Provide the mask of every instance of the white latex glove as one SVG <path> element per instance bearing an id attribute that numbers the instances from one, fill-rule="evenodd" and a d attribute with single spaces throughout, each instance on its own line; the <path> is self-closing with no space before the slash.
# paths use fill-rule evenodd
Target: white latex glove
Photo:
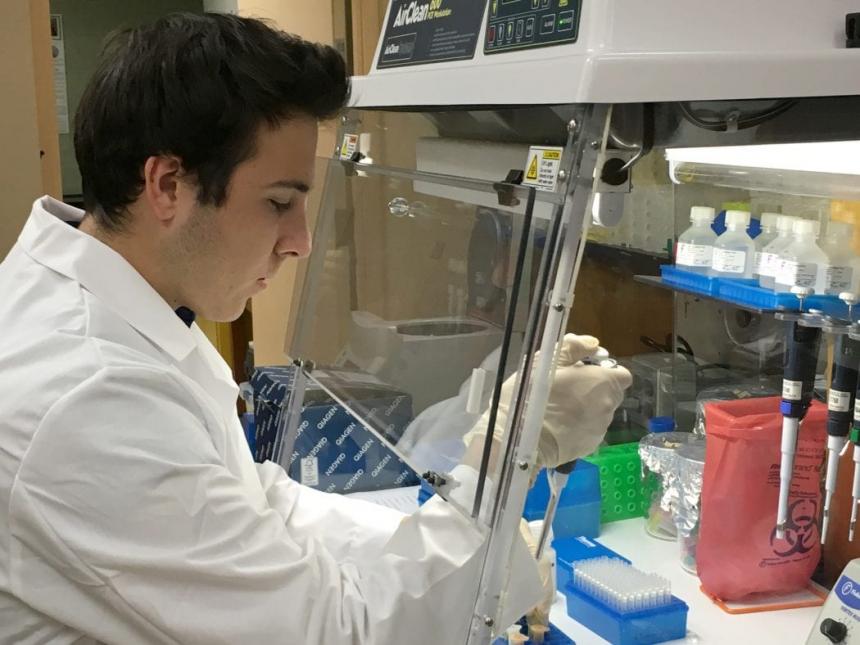
<path id="1" fill-rule="evenodd" d="M 624 390 L 632 384 L 632 377 L 626 369 L 620 366 L 610 368 L 583 364 L 583 360 L 594 355 L 599 347 L 599 341 L 595 337 L 566 334 L 563 339 L 551 387 L 538 446 L 538 466 L 554 467 L 592 453 L 601 443 L 615 411 L 622 401 Z M 514 374 L 503 383 L 494 434 L 494 438 L 500 438 L 506 426 L 509 406 L 518 375 Z M 474 437 L 485 434 L 489 415 L 488 411 L 465 438 L 468 447 Z"/>

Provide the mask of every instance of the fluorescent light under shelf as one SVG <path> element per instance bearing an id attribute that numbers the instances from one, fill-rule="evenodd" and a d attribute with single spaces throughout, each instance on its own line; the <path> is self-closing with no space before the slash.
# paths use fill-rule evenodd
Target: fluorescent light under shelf
<path id="1" fill-rule="evenodd" d="M 781 144 L 695 148 L 678 148 L 666 150 L 666 157 L 672 166 L 685 163 L 735 167 L 848 175 L 860 175 L 860 140 L 840 142 Z"/>

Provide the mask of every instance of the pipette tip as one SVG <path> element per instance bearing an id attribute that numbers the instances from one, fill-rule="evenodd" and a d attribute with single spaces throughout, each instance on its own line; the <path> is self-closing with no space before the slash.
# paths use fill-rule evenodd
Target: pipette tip
<path id="1" fill-rule="evenodd" d="M 785 523 L 783 522 L 778 524 L 777 523 L 776 533 L 776 537 L 779 539 L 784 539 L 785 537 Z"/>
<path id="2" fill-rule="evenodd" d="M 855 526 L 856 522 L 855 521 L 851 521 L 849 529 L 849 541 L 853 542 L 854 538 Z"/>

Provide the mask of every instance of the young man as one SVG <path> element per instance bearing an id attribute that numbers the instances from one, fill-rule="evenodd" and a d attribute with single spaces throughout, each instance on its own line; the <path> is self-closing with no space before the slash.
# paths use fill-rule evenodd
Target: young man
<path id="1" fill-rule="evenodd" d="M 193 321 L 195 313 L 217 321 L 234 320 L 286 260 L 308 255 L 311 243 L 305 213 L 306 195 L 312 185 L 318 121 L 339 111 L 349 92 L 343 62 L 332 48 L 310 44 L 251 19 L 219 15 L 173 15 L 114 40 L 81 101 L 76 120 L 75 147 L 84 187 L 85 213 L 46 197 L 37 201 L 16 246 L 0 267 L 0 510 L 0 644 L 167 643 L 421 643 L 463 641 L 470 620 L 484 537 L 445 501 L 435 497 L 412 517 L 299 486 L 274 464 L 253 464 L 234 411 L 237 389 L 225 364 Z M 630 375 L 576 364 L 597 347 L 596 339 L 574 337 L 567 341 L 564 367 L 553 388 L 555 423 L 546 422 L 540 445 L 544 464 L 557 464 L 585 454 L 599 442 Z M 525 545 L 517 542 L 512 565 L 517 580 L 511 610 L 524 612 L 541 592 Z M 560 431 L 559 416 L 588 418 L 573 433 Z M 474 472 L 465 464 L 459 476 L 467 489 Z"/>

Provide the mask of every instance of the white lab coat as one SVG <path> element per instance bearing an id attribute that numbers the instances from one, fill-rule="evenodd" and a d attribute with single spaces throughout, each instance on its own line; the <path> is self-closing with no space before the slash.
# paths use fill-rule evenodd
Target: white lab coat
<path id="1" fill-rule="evenodd" d="M 485 537 L 447 503 L 436 497 L 412 516 L 303 487 L 288 478 L 278 465 L 253 463 L 236 417 L 237 388 L 225 363 L 195 324 L 188 329 L 166 303 L 122 257 L 103 244 L 61 221 L 79 220 L 83 213 L 47 197 L 38 200 L 17 243 L 0 269 L 0 644 L 72 643 L 175 644 L 421 644 L 464 641 L 474 602 Z M 541 593 L 536 568 L 519 540 L 512 561 L 517 579 L 506 622 L 535 603 Z M 474 472 L 460 465 L 459 477 L 467 481 Z"/>

